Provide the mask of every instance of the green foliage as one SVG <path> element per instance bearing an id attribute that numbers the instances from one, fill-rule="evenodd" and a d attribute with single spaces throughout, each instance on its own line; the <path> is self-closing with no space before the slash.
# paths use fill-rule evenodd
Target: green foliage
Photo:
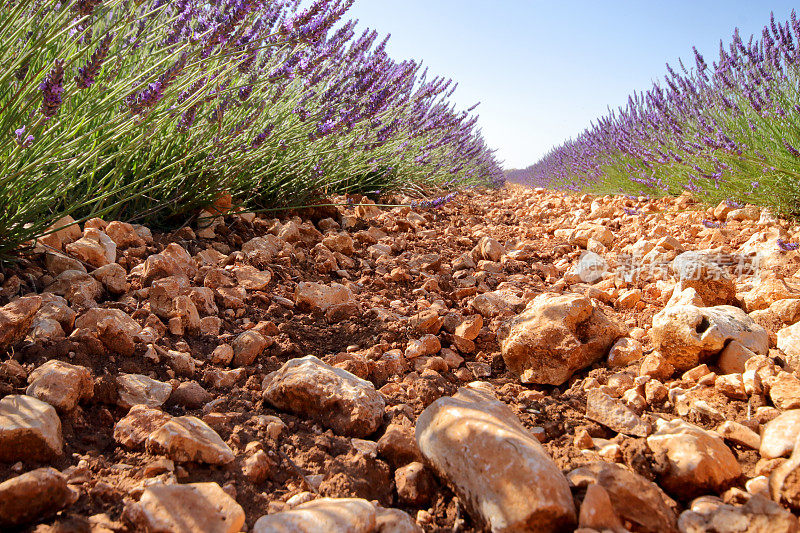
<path id="1" fill-rule="evenodd" d="M 346 24 L 336 40 L 306 30 L 313 24 L 330 26 L 344 12 L 338 1 L 303 28 L 286 31 L 287 21 L 309 22 L 294 11 L 296 2 L 175 2 L 116 0 L 72 0 L 61 3 L 23 0 L 8 2 L 0 11 L 0 152 L 0 258 L 8 257 L 67 213 L 79 219 L 102 216 L 160 224 L 188 216 L 223 193 L 230 193 L 247 209 L 302 205 L 324 194 L 386 190 L 421 190 L 453 179 L 453 171 L 462 177 L 461 185 L 482 183 L 500 171 L 465 113 L 458 113 L 446 104 L 447 92 L 424 90 L 428 83 L 416 64 L 408 65 L 408 76 L 396 78 L 388 103 L 366 113 L 377 89 L 345 92 L 338 100 L 330 97 L 331 87 L 360 80 L 368 65 L 382 65 L 384 85 L 392 81 L 392 63 L 380 46 L 371 50 L 373 38 L 352 42 L 352 25 Z M 321 131 L 320 125 L 349 113 L 354 118 L 343 127 Z M 447 117 L 440 127 L 421 130 L 426 116 Z M 346 72 L 350 60 L 363 63 L 364 72 Z M 467 156 L 455 149 L 471 143 L 477 149 Z M 396 125 L 390 134 L 380 131 L 390 124 Z M 414 157 L 425 153 L 424 163 Z"/>

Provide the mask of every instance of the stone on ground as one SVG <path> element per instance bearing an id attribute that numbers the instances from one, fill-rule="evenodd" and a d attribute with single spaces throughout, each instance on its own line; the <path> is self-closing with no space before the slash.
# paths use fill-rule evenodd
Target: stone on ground
<path id="1" fill-rule="evenodd" d="M 302 308 L 307 308 L 324 312 L 334 306 L 345 304 L 351 301 L 353 296 L 352 293 L 346 286 L 336 283 L 329 285 L 324 285 L 319 283 L 303 282 L 298 284 L 295 293 L 295 304 Z"/>
<path id="2" fill-rule="evenodd" d="M 453 397 L 444 397 L 434 402 L 419 416 L 416 428 L 416 438 L 422 453 L 439 475 L 451 485 L 472 516 L 492 531 L 558 531 L 574 525 L 577 517 L 569 488 L 564 476 L 535 437 L 526 429 L 507 406 L 496 399 L 488 384 L 476 383 L 460 389 Z"/>
<path id="3" fill-rule="evenodd" d="M 728 343 L 735 341 L 757 354 L 767 354 L 769 349 L 769 337 L 766 331 L 752 320 L 743 310 L 732 306 L 700 307 L 692 305 L 676 305 L 665 309 L 653 317 L 653 323 L 650 335 L 653 345 L 670 364 L 679 372 L 688 370 L 704 362 L 712 362 Z"/>
<path id="4" fill-rule="evenodd" d="M 250 330 L 241 334 L 232 341 L 231 346 L 233 350 L 232 364 L 238 367 L 251 365 L 267 346 L 267 340 L 260 333 Z"/>
<path id="5" fill-rule="evenodd" d="M 20 395 L 8 395 L 0 400 L 0 462 L 31 461 L 48 461 L 62 454 L 64 444 L 61 429 L 61 422 L 54 408 L 50 405 L 30 396 Z"/>
<path id="6" fill-rule="evenodd" d="M 78 499 L 78 494 L 68 487 L 67 480 L 59 471 L 46 466 L 9 479 L 0 484 L 0 526 L 16 526 L 51 516 L 72 504 Z"/>
<path id="7" fill-rule="evenodd" d="M 18 299 L 0 308 L 0 352 L 5 351 L 8 347 L 24 338 L 27 334 L 33 322 L 35 316 L 42 304 L 42 299 L 37 296 L 31 296 Z"/>
<path id="8" fill-rule="evenodd" d="M 276 533 L 283 532 L 312 533 L 319 532 L 342 533 L 369 533 L 375 531 L 377 514 L 375 506 L 367 500 L 355 498 L 321 498 L 299 505 L 291 510 L 264 516 L 258 519 L 253 528 L 253 533 Z"/>
<path id="9" fill-rule="evenodd" d="M 640 437 L 646 437 L 651 431 L 651 426 L 623 403 L 598 389 L 592 389 L 587 394 L 587 400 L 586 417 L 607 427 L 619 433 Z"/>
<path id="10" fill-rule="evenodd" d="M 616 531 L 620 531 L 624 529 L 623 525 L 620 519 L 616 514 L 608 494 L 602 486 L 597 484 L 592 484 L 587 487 L 585 496 L 580 508 L 579 519 L 579 528 L 589 528 L 601 531 L 607 530 Z"/>
<path id="11" fill-rule="evenodd" d="M 690 288 L 695 290 L 705 306 L 736 305 L 736 287 L 733 279 L 716 264 L 714 254 L 707 252 L 688 251 L 681 254 L 672 261 L 671 268 L 678 282 L 675 291 L 680 291 Z"/>
<path id="12" fill-rule="evenodd" d="M 507 322 L 499 338 L 504 361 L 510 370 L 519 376 L 523 383 L 560 385 L 567 381 L 574 373 L 605 357 L 615 341 L 623 335 L 620 326 L 611 320 L 588 298 L 575 294 L 560 295 L 545 293 L 532 301 L 522 313 Z"/>
<path id="13" fill-rule="evenodd" d="M 88 368 L 71 364 L 56 360 L 50 360 L 34 370 L 28 377 L 29 386 L 26 391 L 27 395 L 32 396 L 51 405 L 61 412 L 67 412 L 73 410 L 77 405 L 79 401 L 90 399 L 93 394 L 93 384 L 91 372 Z"/>
<path id="14" fill-rule="evenodd" d="M 119 420 L 115 426 L 113 435 L 115 440 L 122 445 L 130 449 L 135 449 L 144 443 L 148 437 L 173 418 L 170 415 L 160 410 L 149 407 L 145 405 L 134 405 L 130 410 L 126 416 Z"/>
<path id="15" fill-rule="evenodd" d="M 509 316 L 519 312 L 525 307 L 525 301 L 521 298 L 509 291 L 505 290 L 498 290 L 481 294 L 473 299 L 471 305 L 483 318 L 490 318 L 500 316 Z"/>
<path id="16" fill-rule="evenodd" d="M 677 516 L 674 510 L 678 505 L 654 483 L 616 464 L 604 462 L 598 462 L 585 465 L 571 471 L 567 476 L 570 484 L 576 487 L 585 487 L 596 484 L 604 488 L 612 503 L 615 513 L 624 520 L 632 523 L 637 531 L 645 533 L 673 533 L 677 531 Z"/>
<path id="17" fill-rule="evenodd" d="M 233 452 L 214 430 L 201 420 L 192 416 L 174 417 L 152 433 L 146 440 L 146 448 L 149 453 L 165 455 L 173 460 L 181 462 L 201 462 L 209 464 L 220 465 L 230 463 L 235 457 Z"/>
<path id="18" fill-rule="evenodd" d="M 800 410 L 795 409 L 783 413 L 765 424 L 762 433 L 760 451 L 762 457 L 769 459 L 787 456 L 791 454 L 794 449 L 797 436 L 800 435 Z"/>
<path id="19" fill-rule="evenodd" d="M 385 405 L 384 397 L 375 389 L 373 384 L 339 368 L 333 367 L 312 356 L 290 360 L 277 371 L 270 374 L 263 381 L 264 398 L 275 407 L 312 418 L 340 435 L 363 438 L 375 432 L 382 422 Z"/>
<path id="20" fill-rule="evenodd" d="M 153 484 L 145 489 L 139 501 L 128 503 L 125 507 L 123 516 L 137 531 L 188 533 L 239 533 L 245 522 L 245 513 L 240 505 L 216 483 L 206 482 L 179 485 Z"/>
<path id="21" fill-rule="evenodd" d="M 129 408 L 135 405 L 145 405 L 151 407 L 159 407 L 165 403 L 172 393 L 172 386 L 171 384 L 158 381 L 143 375 L 135 374 L 121 374 L 116 378 L 116 382 L 119 387 L 118 392 L 119 399 L 118 404 L 124 408 Z"/>
<path id="22" fill-rule="evenodd" d="M 661 485 L 671 494 L 681 499 L 688 499 L 701 494 L 722 492 L 734 484 L 743 473 L 736 458 L 724 442 L 722 438 L 699 427 L 679 419 L 670 421 L 658 420 L 657 429 L 646 441 L 653 454 L 664 457 L 667 462 L 668 467 L 661 477 Z"/>
<path id="23" fill-rule="evenodd" d="M 797 518 L 777 504 L 760 495 L 755 495 L 747 501 L 744 505 L 738 506 L 726 504 L 721 501 L 704 501 L 681 514 L 679 524 L 681 533 L 735 532 L 750 533 L 796 533 L 800 528 Z"/>

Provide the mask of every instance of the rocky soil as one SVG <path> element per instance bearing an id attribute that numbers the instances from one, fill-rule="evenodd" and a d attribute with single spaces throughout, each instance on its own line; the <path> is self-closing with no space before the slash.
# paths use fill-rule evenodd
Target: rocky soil
<path id="1" fill-rule="evenodd" d="M 346 207 L 305 210 L 279 220 L 230 211 L 224 199 L 194 227 L 161 236 L 141 226 L 91 219 L 80 227 L 65 220 L 30 255 L 0 275 L 0 530 L 45 532 L 174 531 L 221 532 L 324 531 L 345 532 L 479 531 L 794 532 L 800 530 L 800 272 L 800 227 L 749 206 L 706 209 L 687 196 L 660 200 L 565 195 L 541 190 L 510 188 L 499 191 L 465 193 L 438 210 L 382 209 L 357 196 Z"/>

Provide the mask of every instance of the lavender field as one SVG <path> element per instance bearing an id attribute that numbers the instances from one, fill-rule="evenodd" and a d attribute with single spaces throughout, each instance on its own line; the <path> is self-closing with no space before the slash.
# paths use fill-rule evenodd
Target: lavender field
<path id="1" fill-rule="evenodd" d="M 598 119 L 578 137 L 554 149 L 538 162 L 527 169 L 510 173 L 509 179 L 547 187 L 562 187 L 570 190 L 655 196 L 677 195 L 687 190 L 706 202 L 750 203 L 768 207 L 784 215 L 800 215 L 800 88 L 800 22 L 793 11 L 790 21 L 780 22 L 773 16 L 759 38 L 742 39 L 737 29 L 729 43 L 720 43 L 719 57 L 710 62 L 694 49 L 695 65 L 667 66 L 667 74 L 648 91 L 635 93 L 629 97 L 627 106 Z"/>
<path id="2" fill-rule="evenodd" d="M 161 224 L 183 219 L 222 194 L 231 194 L 242 209 L 261 210 L 315 203 L 328 194 L 398 190 L 442 196 L 457 186 L 501 181 L 502 171 L 476 128 L 477 117 L 449 102 L 455 83 L 433 75 L 414 61 L 395 61 L 385 52 L 386 41 L 375 31 L 358 28 L 346 17 L 353 0 L 318 0 L 303 10 L 298 0 L 229 0 L 218 2 L 145 0 L 72 0 L 59 3 L 21 0 L 7 3 L 0 12 L 1 63 L 0 84 L 0 174 L 0 255 L 7 255 L 67 214 L 81 220 L 100 215 Z"/>

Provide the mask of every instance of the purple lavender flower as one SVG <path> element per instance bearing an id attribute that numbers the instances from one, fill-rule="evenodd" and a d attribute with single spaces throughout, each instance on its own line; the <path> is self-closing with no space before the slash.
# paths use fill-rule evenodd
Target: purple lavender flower
<path id="1" fill-rule="evenodd" d="M 183 53 L 176 63 L 167 69 L 155 82 L 149 83 L 147 87 L 139 93 L 135 93 L 126 97 L 126 103 L 129 109 L 132 114 L 145 115 L 162 99 L 164 90 L 176 80 L 182 72 L 188 59 L 188 53 Z"/>
<path id="2" fill-rule="evenodd" d="M 42 91 L 43 99 L 41 110 L 42 115 L 47 119 L 53 118 L 57 113 L 62 104 L 62 95 L 64 91 L 63 85 L 64 63 L 62 60 L 56 60 L 53 67 L 39 86 L 39 90 Z"/>
<path id="3" fill-rule="evenodd" d="M 777 244 L 780 249 L 781 250 L 786 252 L 793 251 L 800 249 L 800 244 L 796 243 L 788 242 L 781 239 L 777 239 Z"/>
<path id="4" fill-rule="evenodd" d="M 23 148 L 27 148 L 31 146 L 35 140 L 33 135 L 28 135 L 23 139 L 26 130 L 26 126 L 24 125 L 20 128 L 15 130 L 15 135 L 17 144 Z"/>
<path id="5" fill-rule="evenodd" d="M 195 122 L 196 116 L 199 109 L 203 102 L 198 103 L 193 105 L 182 114 L 181 118 L 178 123 L 178 130 L 182 132 L 187 132 Z"/>
<path id="6" fill-rule="evenodd" d="M 103 38 L 85 66 L 78 69 L 78 75 L 74 77 L 77 87 L 81 89 L 87 89 L 93 84 L 108 54 L 109 48 L 114 36 L 113 34 L 108 34 Z"/>
<path id="7" fill-rule="evenodd" d="M 800 151 L 799 151 L 795 148 L 784 138 L 783 140 L 783 144 L 786 149 L 792 156 L 796 157 L 800 157 Z"/>
<path id="8" fill-rule="evenodd" d="M 102 0 L 76 0 L 71 7 L 72 11 L 76 13 L 78 17 L 91 16 L 94 10 L 98 5 L 102 3 Z"/>
<path id="9" fill-rule="evenodd" d="M 15 73 L 15 78 L 19 81 L 23 81 L 27 75 L 27 74 L 29 70 L 29 62 L 26 61 L 19 67 Z"/>
<path id="10" fill-rule="evenodd" d="M 253 89 L 253 85 L 248 85 L 240 88 L 238 94 L 239 98 L 241 101 L 245 101 L 249 98 L 252 93 Z"/>
<path id="11" fill-rule="evenodd" d="M 275 126 L 271 124 L 260 133 L 254 138 L 251 144 L 251 148 L 255 149 L 259 147 L 271 134 L 274 130 Z"/>

